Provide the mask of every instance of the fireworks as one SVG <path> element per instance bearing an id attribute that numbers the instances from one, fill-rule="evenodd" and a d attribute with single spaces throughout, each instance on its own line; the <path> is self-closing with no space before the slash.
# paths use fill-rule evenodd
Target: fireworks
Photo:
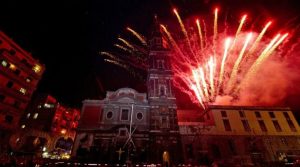
<path id="1" fill-rule="evenodd" d="M 239 97 L 239 93 L 242 88 L 249 86 L 251 80 L 256 77 L 265 62 L 276 50 L 280 44 L 282 44 L 288 35 L 287 33 L 283 35 L 279 34 L 275 35 L 271 40 L 265 35 L 270 27 L 271 21 L 267 22 L 259 33 L 248 31 L 246 25 L 247 19 L 247 15 L 243 15 L 233 36 L 227 35 L 227 26 L 222 32 L 222 28 L 218 26 L 219 8 L 214 9 L 214 18 L 210 22 L 203 18 L 195 20 L 195 25 L 185 25 L 177 10 L 173 8 L 173 11 L 179 24 L 180 30 L 183 35 L 183 39 L 177 36 L 171 35 L 175 32 L 170 31 L 168 26 L 161 24 L 160 26 L 163 37 L 168 43 L 169 48 L 173 54 L 171 57 L 171 66 L 174 73 L 174 84 L 181 92 L 185 93 L 190 97 L 192 101 L 198 104 L 205 109 L 207 104 L 214 103 L 219 96 Z M 122 67 L 128 69 L 132 67 L 143 70 L 147 69 L 147 60 L 149 49 L 146 38 L 138 33 L 134 30 L 128 27 L 127 30 L 139 41 L 142 46 L 132 43 L 120 37 L 117 39 L 125 45 L 115 44 L 115 46 L 127 53 L 127 57 L 121 56 L 115 56 L 107 52 L 100 52 L 111 59 L 106 61 Z M 128 65 L 124 66 L 125 61 Z M 198 31 L 189 31 L 194 29 Z"/>
<path id="2" fill-rule="evenodd" d="M 268 59 L 280 44 L 287 38 L 288 34 L 275 36 L 270 42 L 268 38 L 264 39 L 263 38 L 272 22 L 268 22 L 257 36 L 255 32 L 244 32 L 247 15 L 243 15 L 233 38 L 219 30 L 218 23 L 219 8 L 214 10 L 214 16 L 212 32 L 212 37 L 206 37 L 206 28 L 201 28 L 206 26 L 204 21 L 200 22 L 197 18 L 196 25 L 191 26 L 197 28 L 197 33 L 189 32 L 186 31 L 186 27 L 176 9 L 172 10 L 175 14 L 185 39 L 183 40 L 173 38 L 170 31 L 167 30 L 166 26 L 162 25 L 162 29 L 166 36 L 175 55 L 171 57 L 172 67 L 175 77 L 175 86 L 190 96 L 194 95 L 191 99 L 205 109 L 207 103 L 214 103 L 217 96 L 238 96 L 240 88 L 247 85 L 250 79 L 254 78 L 264 62 Z M 195 36 L 199 39 L 195 42 L 192 42 L 191 38 Z M 247 60 L 250 58 L 255 59 L 253 62 Z M 265 41 L 269 41 L 267 45 L 264 45 Z M 187 84 L 184 86 L 177 83 L 182 83 Z"/>

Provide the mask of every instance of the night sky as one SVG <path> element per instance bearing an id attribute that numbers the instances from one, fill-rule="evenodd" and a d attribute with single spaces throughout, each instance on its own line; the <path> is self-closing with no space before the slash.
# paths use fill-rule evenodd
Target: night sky
<path id="1" fill-rule="evenodd" d="M 142 92 L 146 92 L 144 83 L 137 80 L 126 71 L 113 65 L 104 62 L 103 57 L 99 56 L 98 52 L 104 50 L 114 50 L 113 45 L 117 40 L 118 35 L 126 36 L 125 29 L 128 25 L 148 37 L 151 32 L 150 27 L 155 13 L 161 20 L 167 22 L 171 17 L 175 22 L 175 18 L 172 14 L 171 10 L 173 6 L 177 7 L 180 11 L 182 16 L 185 17 L 199 13 L 210 13 L 215 5 L 218 5 L 234 14 L 246 11 L 252 12 L 253 15 L 258 14 L 283 20 L 290 18 L 298 17 L 300 9 L 297 0 L 290 1 L 286 0 L 274 0 L 262 1 L 246 0 L 236 1 L 232 0 L 222 1 L 198 0 L 109 0 L 84 0 L 80 1 L 74 0 L 43 0 L 45 1 L 2 0 L 0 14 L 0 29 L 9 36 L 25 50 L 29 52 L 42 63 L 46 65 L 46 70 L 36 92 L 48 93 L 54 96 L 62 103 L 72 106 L 81 107 L 81 101 L 88 98 L 93 99 L 104 98 L 106 90 L 115 90 L 122 87 L 132 87 Z"/>

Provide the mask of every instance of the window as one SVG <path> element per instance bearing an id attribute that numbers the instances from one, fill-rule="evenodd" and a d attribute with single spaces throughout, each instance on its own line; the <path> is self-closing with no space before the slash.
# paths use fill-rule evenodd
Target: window
<path id="1" fill-rule="evenodd" d="M 228 119 L 224 119 L 223 121 L 224 127 L 226 131 L 231 131 L 231 128 L 230 123 Z"/>
<path id="2" fill-rule="evenodd" d="M 13 83 L 14 82 L 10 81 L 6 84 L 6 87 L 11 88 L 13 87 Z"/>
<path id="3" fill-rule="evenodd" d="M 169 118 L 167 116 L 163 116 L 161 119 L 161 125 L 162 123 L 161 127 L 164 128 L 169 128 L 169 120 L 168 122 Z"/>
<path id="4" fill-rule="evenodd" d="M 297 131 L 292 121 L 291 120 L 287 120 L 289 126 L 291 130 L 291 131 L 296 132 Z"/>
<path id="5" fill-rule="evenodd" d="M 10 64 L 9 69 L 12 69 L 10 70 L 15 71 L 16 70 L 16 66 L 14 64 Z"/>
<path id="6" fill-rule="evenodd" d="M 272 121 L 275 128 L 277 132 L 281 132 L 282 130 L 278 122 L 279 121 L 274 120 Z"/>
<path id="7" fill-rule="evenodd" d="M 12 123 L 13 119 L 13 116 L 10 115 L 6 115 L 5 118 L 5 122 L 8 123 Z"/>
<path id="8" fill-rule="evenodd" d="M 8 65 L 8 64 L 5 60 L 1 60 L 1 64 L 3 67 L 7 67 Z"/>
<path id="9" fill-rule="evenodd" d="M 30 115 L 32 114 L 28 113 L 26 117 L 28 118 L 26 119 L 30 118 Z"/>
<path id="10" fill-rule="evenodd" d="M 33 119 L 37 119 L 38 115 L 38 113 L 35 113 L 33 117 Z"/>
<path id="11" fill-rule="evenodd" d="M 245 116 L 245 115 L 244 111 L 239 111 L 239 113 L 240 117 L 244 118 Z"/>
<path id="12" fill-rule="evenodd" d="M 23 124 L 21 127 L 23 129 L 27 126 Z"/>
<path id="13" fill-rule="evenodd" d="M 271 118 L 275 118 L 275 116 L 274 112 L 269 112 L 269 114 Z"/>
<path id="14" fill-rule="evenodd" d="M 290 119 L 288 112 L 283 112 L 284 116 L 287 120 L 291 120 Z"/>
<path id="15" fill-rule="evenodd" d="M 54 108 L 55 105 L 53 104 L 48 103 L 44 103 L 44 108 Z"/>
<path id="16" fill-rule="evenodd" d="M 31 82 L 31 78 L 27 77 L 29 78 L 26 78 L 26 82 L 29 83 Z"/>
<path id="17" fill-rule="evenodd" d="M 256 111 L 255 114 L 257 118 L 261 118 L 261 116 L 260 112 Z"/>
<path id="18" fill-rule="evenodd" d="M 121 120 L 129 120 L 129 109 L 122 109 L 121 112 Z"/>
<path id="19" fill-rule="evenodd" d="M 263 120 L 259 120 L 258 122 L 260 127 L 263 132 L 267 132 L 267 129 L 265 124 Z"/>
<path id="20" fill-rule="evenodd" d="M 107 119 L 111 119 L 113 115 L 113 114 L 110 110 L 108 113 L 107 111 L 106 117 Z"/>
<path id="21" fill-rule="evenodd" d="M 227 115 L 226 111 L 221 111 L 222 118 L 223 117 L 227 117 Z"/>
<path id="22" fill-rule="evenodd" d="M 242 123 L 245 131 L 249 131 L 247 132 L 251 131 L 251 129 L 247 120 L 242 120 Z"/>
<path id="23" fill-rule="evenodd" d="M 24 95 L 25 95 L 27 90 L 23 88 L 19 88 L 21 89 L 19 91 Z"/>
<path id="24" fill-rule="evenodd" d="M 39 73 L 41 70 L 41 66 L 37 64 L 35 65 L 34 66 L 32 69 L 35 73 Z"/>
<path id="25" fill-rule="evenodd" d="M 140 111 L 139 114 L 138 112 L 136 116 L 138 120 L 142 120 L 143 119 L 143 115 Z"/>
<path id="26" fill-rule="evenodd" d="M 160 96 L 165 96 L 166 94 L 166 90 L 164 85 L 159 85 L 159 88 Z"/>

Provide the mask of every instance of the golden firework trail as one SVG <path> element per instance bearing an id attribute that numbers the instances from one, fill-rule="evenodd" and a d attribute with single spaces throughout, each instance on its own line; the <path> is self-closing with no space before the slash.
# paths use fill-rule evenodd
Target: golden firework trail
<path id="1" fill-rule="evenodd" d="M 213 46 L 214 56 L 216 56 L 216 44 L 218 36 L 218 8 L 216 8 L 214 14 L 214 27 L 213 42 Z"/>
<path id="2" fill-rule="evenodd" d="M 104 55 L 109 57 L 109 58 L 117 60 L 118 58 L 114 55 L 108 52 L 103 51 L 99 53 L 101 54 L 99 55 Z"/>
<path id="3" fill-rule="evenodd" d="M 133 45 L 132 45 L 127 41 L 124 39 L 120 37 L 117 39 L 120 40 L 122 42 L 128 47 L 133 50 L 135 49 Z"/>
<path id="4" fill-rule="evenodd" d="M 272 47 L 279 38 L 281 35 L 279 34 L 275 36 L 270 42 L 260 55 L 256 60 L 252 66 L 250 68 L 246 74 L 243 80 L 242 79 L 242 84 L 240 84 L 238 88 L 234 90 L 237 91 L 238 91 L 241 85 L 246 86 L 247 86 L 247 85 L 249 81 L 249 79 L 250 79 L 254 76 L 255 76 L 256 73 L 260 66 L 266 59 L 268 55 L 267 54 L 271 49 Z M 282 41 L 284 39 L 283 37 Z M 278 43 L 277 47 L 279 45 Z"/>
<path id="5" fill-rule="evenodd" d="M 127 30 L 133 34 L 143 45 L 147 45 L 146 39 L 141 35 L 131 28 L 129 27 L 127 27 Z"/>
<path id="6" fill-rule="evenodd" d="M 224 70 L 226 58 L 227 58 L 229 47 L 231 40 L 230 38 L 227 38 L 225 42 L 224 52 L 221 64 L 220 72 L 219 76 L 218 89 L 217 91 L 219 92 L 220 88 L 222 87 L 223 81 Z"/>
<path id="7" fill-rule="evenodd" d="M 287 39 L 288 33 L 285 34 L 273 45 L 271 49 L 269 49 L 265 56 L 265 59 L 269 57 L 274 51 L 283 41 L 286 37 Z"/>
<path id="8" fill-rule="evenodd" d="M 199 37 L 200 45 L 201 50 L 203 50 L 203 37 L 201 27 L 199 20 L 198 18 L 196 21 L 198 32 Z"/>
<path id="9" fill-rule="evenodd" d="M 239 66 L 241 61 L 242 61 L 243 56 L 245 51 L 247 47 L 249 42 L 250 42 L 252 35 L 252 33 L 249 33 L 247 37 L 245 42 L 244 43 L 242 50 L 241 50 L 239 55 L 235 63 L 231 73 L 230 78 L 227 85 L 227 92 L 231 91 L 231 90 L 234 85 L 234 83 L 236 80 L 237 75 Z"/>
<path id="10" fill-rule="evenodd" d="M 174 7 L 173 11 L 175 14 L 180 25 L 182 31 L 185 37 L 188 44 L 190 50 L 193 55 L 195 55 L 193 52 L 190 41 L 189 37 L 184 24 L 183 23 L 180 16 L 175 8 Z"/>
<path id="11" fill-rule="evenodd" d="M 196 85 L 192 84 L 191 87 L 191 88 L 194 92 L 196 96 L 196 97 L 198 100 L 200 104 L 203 108 L 204 110 L 205 108 L 205 104 L 204 106 L 203 100 L 200 95 L 197 89 Z"/>
<path id="12" fill-rule="evenodd" d="M 198 91 L 201 98 L 202 99 L 204 99 L 204 95 L 202 91 L 202 89 L 200 83 L 200 79 L 198 78 L 200 78 L 196 70 L 194 70 L 192 71 L 193 75 L 193 78 L 196 84 L 196 87 Z"/>
<path id="13" fill-rule="evenodd" d="M 120 63 L 120 62 L 113 60 L 108 59 L 104 59 L 104 61 L 108 62 L 115 65 L 122 67 L 126 69 L 127 69 L 129 68 L 125 65 Z"/>
<path id="14" fill-rule="evenodd" d="M 132 51 L 123 46 L 118 44 L 115 44 L 113 45 L 120 49 L 127 52 L 132 53 Z"/>
<path id="15" fill-rule="evenodd" d="M 177 52 L 182 56 L 183 56 L 183 54 L 181 50 L 176 42 L 170 33 L 165 26 L 161 24 L 162 25 L 160 25 L 167 36 L 169 40 Z"/>
<path id="16" fill-rule="evenodd" d="M 235 37 L 233 41 L 230 50 L 229 48 L 230 52 L 234 47 L 237 39 L 241 31 L 245 21 L 247 17 L 247 15 L 244 15 L 241 20 L 235 35 Z"/>
<path id="17" fill-rule="evenodd" d="M 271 24 L 273 22 L 269 21 L 262 30 L 254 42 L 252 46 L 249 50 L 247 54 L 245 55 L 244 60 L 247 61 L 248 57 L 252 55 L 250 54 L 253 54 L 257 47 L 259 43 L 263 37 L 268 28 Z"/>

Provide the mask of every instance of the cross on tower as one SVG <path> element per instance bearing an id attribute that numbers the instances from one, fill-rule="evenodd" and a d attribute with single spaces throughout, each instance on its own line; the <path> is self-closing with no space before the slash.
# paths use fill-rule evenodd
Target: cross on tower
<path id="1" fill-rule="evenodd" d="M 120 146 L 120 149 L 117 151 L 116 151 L 118 154 L 119 155 L 118 160 L 120 161 L 122 153 L 124 152 L 121 148 Z"/>

